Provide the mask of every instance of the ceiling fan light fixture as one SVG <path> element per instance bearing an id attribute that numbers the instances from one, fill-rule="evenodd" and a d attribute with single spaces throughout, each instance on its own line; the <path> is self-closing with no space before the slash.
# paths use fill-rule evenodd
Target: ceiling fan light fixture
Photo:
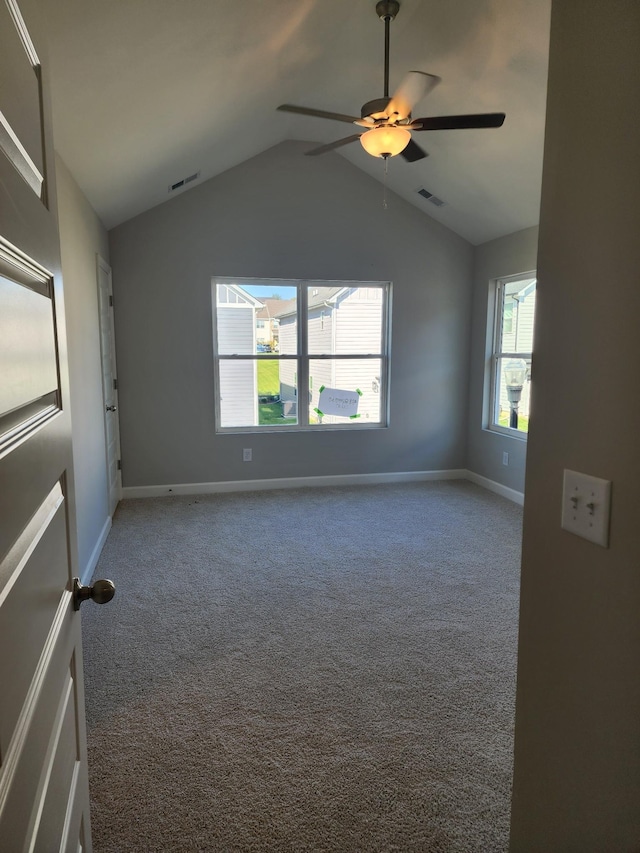
<path id="1" fill-rule="evenodd" d="M 397 126 L 382 126 L 367 131 L 360 136 L 360 141 L 364 149 L 371 155 L 377 157 L 384 158 L 398 155 L 405 149 L 411 139 L 411 134 L 407 129 Z"/>

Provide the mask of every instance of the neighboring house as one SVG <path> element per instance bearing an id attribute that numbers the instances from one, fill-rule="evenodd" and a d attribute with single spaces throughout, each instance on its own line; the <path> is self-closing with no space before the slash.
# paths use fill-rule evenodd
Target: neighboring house
<path id="1" fill-rule="evenodd" d="M 328 288 L 321 287 L 309 291 L 308 350 L 311 355 L 343 355 L 351 353 L 378 353 L 381 349 L 380 332 L 383 291 L 379 288 L 341 286 Z M 320 420 L 324 423 L 337 423 L 345 420 L 337 416 L 313 414 L 318 407 L 320 389 L 324 387 L 359 392 L 358 416 L 364 421 L 377 422 L 380 418 L 380 401 L 379 392 L 381 365 L 380 360 L 311 359 L 309 365 L 310 421 Z M 285 417 L 297 414 L 298 381 L 294 362 L 280 361 L 280 393 Z M 280 315 L 280 352 L 295 352 L 297 330 L 295 304 L 289 303 Z"/>
<path id="2" fill-rule="evenodd" d="M 255 354 L 257 346 L 256 335 L 256 315 L 263 307 L 261 302 L 237 285 L 233 284 L 218 284 L 216 288 L 217 326 L 217 349 L 220 354 Z M 220 426 L 250 426 L 258 423 L 258 395 L 256 361 L 220 361 Z"/>
<path id="3" fill-rule="evenodd" d="M 278 315 L 282 308 L 283 304 L 283 299 L 269 298 L 262 300 L 262 307 L 256 312 L 256 341 L 258 345 L 270 347 L 274 351 L 278 351 L 279 333 L 279 324 Z"/>

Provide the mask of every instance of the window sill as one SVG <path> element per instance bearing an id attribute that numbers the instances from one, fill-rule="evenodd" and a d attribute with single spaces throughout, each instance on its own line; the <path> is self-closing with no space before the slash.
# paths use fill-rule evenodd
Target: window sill
<path id="1" fill-rule="evenodd" d="M 215 430 L 215 435 L 236 435 L 241 434 L 260 435 L 267 434 L 271 435 L 282 433 L 288 434 L 295 433 L 315 433 L 361 431 L 380 430 L 389 429 L 388 424 L 373 424 L 359 423 L 354 424 L 308 425 L 290 425 L 257 427 L 253 426 L 243 427 L 228 427 Z"/>
<path id="2" fill-rule="evenodd" d="M 505 437 L 526 443 L 528 438 L 528 433 L 510 428 L 497 426 L 488 426 L 483 427 L 483 431 L 490 434 Z"/>

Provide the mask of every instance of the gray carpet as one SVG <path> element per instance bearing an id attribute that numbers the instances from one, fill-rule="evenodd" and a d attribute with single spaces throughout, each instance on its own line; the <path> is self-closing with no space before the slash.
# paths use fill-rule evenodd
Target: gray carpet
<path id="1" fill-rule="evenodd" d="M 90 780 L 95 853 L 174 851 L 428 851 L 435 853 L 488 853 L 507 849 L 511 783 L 521 508 L 463 480 L 401 485 L 293 490 L 125 501 L 121 504 L 95 575 L 113 578 L 119 590 L 109 606 L 83 605 Z"/>

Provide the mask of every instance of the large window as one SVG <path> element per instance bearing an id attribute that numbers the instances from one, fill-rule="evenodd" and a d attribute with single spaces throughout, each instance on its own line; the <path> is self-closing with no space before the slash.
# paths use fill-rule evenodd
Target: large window
<path id="1" fill-rule="evenodd" d="M 531 370 L 536 293 L 536 279 L 531 275 L 502 280 L 495 283 L 495 318 L 493 338 L 490 429 L 525 438 L 529 428 L 530 408 Z"/>
<path id="2" fill-rule="evenodd" d="M 216 430 L 221 431 L 240 431 L 375 427 L 387 426 L 388 349 L 390 302 L 390 284 L 383 282 L 341 282 L 214 278 L 212 284 L 216 402 Z M 270 318 L 268 341 L 265 336 L 265 310 Z"/>

